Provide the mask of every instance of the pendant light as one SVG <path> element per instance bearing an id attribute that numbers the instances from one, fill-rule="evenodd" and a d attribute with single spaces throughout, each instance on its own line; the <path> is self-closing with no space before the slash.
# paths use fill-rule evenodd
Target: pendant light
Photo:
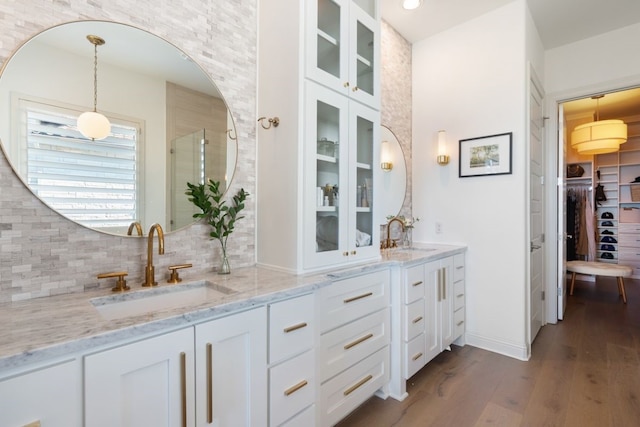
<path id="1" fill-rule="evenodd" d="M 105 138 L 110 134 L 111 128 L 109 120 L 103 115 L 97 112 L 97 47 L 105 44 L 105 40 L 98 36 L 94 35 L 86 35 L 87 39 L 94 45 L 94 106 L 93 111 L 88 111 L 83 113 L 78 117 L 77 126 L 82 135 L 93 140 L 100 140 Z"/>
<path id="2" fill-rule="evenodd" d="M 576 126 L 571 135 L 571 146 L 576 149 L 579 154 L 590 155 L 609 153 L 618 151 L 621 144 L 627 141 L 627 125 L 621 120 L 599 120 L 599 99 L 605 95 L 597 95 L 592 97 L 596 102 L 596 121 Z"/>

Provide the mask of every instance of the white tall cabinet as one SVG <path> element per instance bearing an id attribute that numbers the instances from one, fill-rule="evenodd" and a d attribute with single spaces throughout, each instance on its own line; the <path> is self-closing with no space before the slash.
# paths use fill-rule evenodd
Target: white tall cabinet
<path id="1" fill-rule="evenodd" d="M 307 0 L 294 3 L 282 0 L 268 1 L 268 7 L 260 8 L 258 82 L 258 116 L 280 118 L 280 126 L 267 129 L 258 124 L 258 166 L 257 177 L 258 193 L 257 226 L 258 264 L 298 273 L 332 266 L 379 258 L 379 226 L 373 219 L 378 217 L 375 196 L 379 173 L 379 50 L 379 13 L 377 0 Z"/>

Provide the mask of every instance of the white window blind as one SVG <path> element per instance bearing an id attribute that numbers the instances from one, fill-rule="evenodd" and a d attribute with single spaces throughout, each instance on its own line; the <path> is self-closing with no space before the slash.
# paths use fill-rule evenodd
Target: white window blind
<path id="1" fill-rule="evenodd" d="M 111 135 L 102 140 L 93 141 L 84 137 L 76 128 L 76 117 L 67 116 L 55 112 L 26 109 L 27 129 L 27 178 L 28 184 L 34 193 L 50 206 L 68 218 L 92 228 L 108 229 L 113 228 L 127 228 L 130 223 L 138 219 L 137 208 L 137 188 L 138 176 L 136 164 L 137 152 L 137 128 L 112 123 Z"/>

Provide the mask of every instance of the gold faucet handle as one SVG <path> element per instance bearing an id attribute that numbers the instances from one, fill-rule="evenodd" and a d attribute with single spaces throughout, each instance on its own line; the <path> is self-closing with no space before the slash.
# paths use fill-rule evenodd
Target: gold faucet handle
<path id="1" fill-rule="evenodd" d="M 97 279 L 110 278 L 117 277 L 116 286 L 111 290 L 114 292 L 120 292 L 125 291 L 130 289 L 130 287 L 126 285 L 126 280 L 123 278 L 129 274 L 123 271 L 116 272 L 102 273 L 97 275 Z"/>
<path id="2" fill-rule="evenodd" d="M 190 263 L 186 264 L 182 264 L 170 266 L 168 268 L 171 272 L 170 279 L 169 277 L 168 283 L 174 284 L 182 281 L 178 274 L 178 270 L 180 269 L 187 268 L 191 268 L 193 264 Z"/>

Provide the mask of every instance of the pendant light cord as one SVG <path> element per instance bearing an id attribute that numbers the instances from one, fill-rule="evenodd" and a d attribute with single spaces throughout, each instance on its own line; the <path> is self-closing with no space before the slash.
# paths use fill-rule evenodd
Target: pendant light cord
<path id="1" fill-rule="evenodd" d="M 98 44 L 94 42 L 94 110 L 92 111 L 97 112 L 97 50 Z"/>

